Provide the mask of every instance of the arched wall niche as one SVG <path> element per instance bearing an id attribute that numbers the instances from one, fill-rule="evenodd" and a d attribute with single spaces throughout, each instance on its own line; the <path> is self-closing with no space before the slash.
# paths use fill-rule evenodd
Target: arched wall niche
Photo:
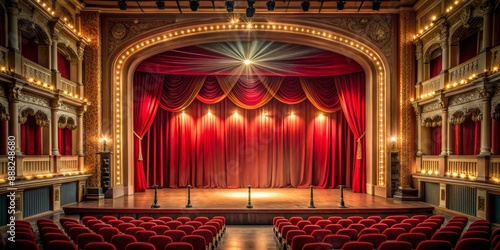
<path id="1" fill-rule="evenodd" d="M 393 79 L 397 77 L 397 72 L 391 70 L 392 65 L 382 50 L 365 38 L 341 28 L 311 21 L 286 19 L 270 24 L 266 21 L 254 21 L 253 24 L 258 26 L 251 29 L 242 26 L 238 28 L 230 27 L 228 22 L 214 19 L 165 26 L 143 34 L 139 35 L 118 47 L 103 61 L 103 99 L 102 107 L 112 107 L 107 111 L 103 110 L 103 119 L 102 124 L 110 124 L 109 128 L 103 128 L 103 134 L 112 135 L 114 142 L 113 149 L 115 153 L 113 184 L 117 189 L 123 189 L 123 195 L 132 194 L 134 189 L 133 153 L 133 113 L 132 80 L 135 69 L 142 60 L 159 53 L 182 47 L 204 43 L 238 41 L 263 40 L 304 45 L 335 52 L 346 56 L 358 62 L 364 69 L 366 77 L 366 136 L 367 153 L 366 185 L 368 193 L 388 197 L 390 185 L 385 183 L 389 176 L 386 170 L 388 166 L 387 155 L 387 137 L 393 134 L 397 134 L 397 128 L 391 127 L 390 97 L 394 95 L 397 88 Z M 117 169 L 121 174 L 116 174 Z"/>

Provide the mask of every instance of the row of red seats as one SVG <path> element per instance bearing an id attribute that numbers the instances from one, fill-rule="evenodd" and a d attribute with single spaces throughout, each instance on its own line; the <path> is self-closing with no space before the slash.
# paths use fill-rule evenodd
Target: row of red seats
<path id="1" fill-rule="evenodd" d="M 385 219 L 378 217 L 367 219 L 358 216 L 348 217 L 346 220 L 338 216 L 332 216 L 325 220 L 318 216 L 310 216 L 306 221 L 300 217 L 292 217 L 288 220 L 281 217 L 275 217 L 273 221 L 274 226 L 274 230 L 280 242 L 282 247 L 286 249 L 291 247 L 294 235 L 305 235 L 312 236 L 312 238 L 306 237 L 320 243 L 324 237 L 328 235 L 344 235 L 348 237 L 348 241 L 355 241 L 359 238 L 368 239 L 373 237 L 373 244 L 378 245 L 374 242 L 383 242 L 387 240 L 396 240 L 399 235 L 406 233 L 420 233 L 415 237 L 406 235 L 406 237 L 414 238 L 413 249 L 421 242 L 427 240 L 443 240 L 449 242 L 454 248 L 467 222 L 467 217 L 459 216 L 455 216 L 448 222 L 451 226 L 440 227 L 444 221 L 444 216 L 432 216 L 428 218 L 425 216 L 415 216 L 411 219 L 406 216 L 389 216 Z M 491 224 L 486 221 L 477 221 L 472 223 L 467 231 L 462 237 L 463 239 L 470 238 L 483 238 L 487 240 L 491 239 L 491 248 L 495 247 L 500 239 L 500 237 L 494 239 L 499 230 L 490 235 Z M 455 224 L 460 224 L 459 232 L 453 231 Z M 289 238 L 288 232 L 292 232 Z M 439 228 L 440 232 L 435 233 Z M 379 223 L 375 223 L 378 218 Z M 366 234 L 370 236 L 362 236 Z"/>

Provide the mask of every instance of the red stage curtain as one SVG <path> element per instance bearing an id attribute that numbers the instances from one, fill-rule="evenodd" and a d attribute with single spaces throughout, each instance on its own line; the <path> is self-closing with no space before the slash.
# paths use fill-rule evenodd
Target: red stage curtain
<path id="1" fill-rule="evenodd" d="M 453 153 L 455 155 L 461 155 L 463 154 L 462 145 L 462 124 L 456 124 L 452 126 L 454 138 Z"/>
<path id="2" fill-rule="evenodd" d="M 148 186 L 158 185 L 164 187 L 184 187 L 189 184 L 198 187 L 245 187 L 249 185 L 256 187 L 308 187 L 313 184 L 318 188 L 334 188 L 346 183 L 346 172 L 350 172 L 355 155 L 354 149 L 355 139 L 341 111 L 320 116 L 319 112 L 308 100 L 295 105 L 286 105 L 276 100 L 272 100 L 261 108 L 249 110 L 239 108 L 227 98 L 219 102 L 208 106 L 196 99 L 183 113 L 175 113 L 159 110 L 155 120 L 142 142 L 144 161 Z M 234 110 L 238 111 L 236 116 Z"/>
<path id="3" fill-rule="evenodd" d="M 70 63 L 62 54 L 58 52 L 57 55 L 58 70 L 61 74 L 61 76 L 69 80 L 70 79 Z"/>
<path id="4" fill-rule="evenodd" d="M 35 38 L 31 39 L 22 38 L 21 52 L 23 56 L 24 57 L 36 63 L 38 63 L 38 45 L 35 41 Z"/>
<path id="5" fill-rule="evenodd" d="M 431 155 L 440 155 L 440 154 L 442 150 L 442 128 L 441 126 L 431 127 Z"/>
<path id="6" fill-rule="evenodd" d="M 456 155 L 476 155 L 480 153 L 481 122 L 474 122 L 468 116 L 463 123 L 454 125 L 455 129 L 454 133 L 455 137 L 454 149 L 453 153 Z"/>
<path id="7" fill-rule="evenodd" d="M 157 74 L 136 72 L 134 76 L 134 142 L 135 181 L 134 186 L 135 191 L 144 191 L 147 187 L 145 180 L 144 169 L 141 152 L 140 141 L 144 135 L 149 129 L 156 115 L 160 100 L 161 90 L 164 85 L 165 80 L 165 76 L 161 74 Z"/>
<path id="8" fill-rule="evenodd" d="M 72 155 L 72 130 L 71 130 L 67 128 L 58 128 L 58 145 L 59 151 L 61 155 Z"/>
<path id="9" fill-rule="evenodd" d="M 34 116 L 28 116 L 26 121 L 23 125 L 22 123 L 20 128 L 21 132 L 21 152 L 25 155 L 42 155 L 42 127 L 37 125 L 36 121 Z"/>
<path id="10" fill-rule="evenodd" d="M 177 112 L 182 110 L 189 106 L 190 103 L 195 99 L 203 85 L 207 76 L 177 75 L 167 75 L 167 84 L 164 84 L 162 92 L 160 106 L 164 109 L 173 112 Z"/>
<path id="11" fill-rule="evenodd" d="M 492 153 L 493 155 L 497 155 L 500 154 L 500 125 L 498 120 L 494 119 L 492 119 L 492 133 L 491 131 L 492 139 Z"/>
<path id="12" fill-rule="evenodd" d="M 350 128 L 354 135 L 357 141 L 356 150 L 356 159 L 354 163 L 354 169 L 352 174 L 353 178 L 352 183 L 352 188 L 353 192 L 359 192 L 366 193 L 366 187 L 365 183 L 366 179 L 366 153 L 365 126 L 365 77 L 364 73 L 356 73 L 358 74 L 343 75 L 334 77 L 334 82 L 339 94 L 339 98 L 342 109 Z"/>
<path id="13" fill-rule="evenodd" d="M 442 70 L 442 55 L 439 55 L 439 56 L 435 58 L 430 61 L 430 78 L 434 77 L 438 75 L 439 75 Z"/>
<path id="14" fill-rule="evenodd" d="M 180 87 L 189 77 L 179 76 L 174 81 L 170 76 L 163 87 L 160 107 L 169 112 L 159 112 L 152 126 L 142 125 L 142 134 L 135 129 L 136 134 L 141 137 L 149 130 L 142 143 L 145 158 L 146 176 L 138 168 L 136 172 L 136 189 L 144 188 L 156 184 L 169 187 L 181 187 L 189 184 L 199 187 L 244 187 L 249 184 L 258 187 L 306 187 L 310 185 L 332 188 L 351 180 L 345 180 L 346 173 L 353 173 L 352 182 L 354 192 L 365 192 L 365 166 L 364 115 L 365 79 L 363 72 L 333 79 L 321 78 L 296 80 L 279 77 L 240 77 L 216 76 L 219 88 L 210 76 L 205 79 L 207 86 L 199 86 L 201 77 L 191 77 L 194 81 L 191 86 Z M 146 98 L 136 91 L 134 114 L 141 113 L 143 99 L 150 109 L 154 107 L 154 98 Z M 139 84 L 146 74 L 137 72 L 135 82 Z M 319 115 L 316 104 L 331 114 Z M 155 116 L 155 112 L 147 112 L 148 124 Z M 316 105 L 303 101 L 307 93 Z M 167 109 L 165 103 L 168 95 L 171 99 Z M 283 104 L 280 99 L 290 103 L 295 105 Z M 135 124 L 141 116 L 135 115 Z M 272 100 L 272 93 L 279 98 Z M 358 148 L 355 139 L 360 141 Z M 343 112 L 334 112 L 342 108 Z"/>

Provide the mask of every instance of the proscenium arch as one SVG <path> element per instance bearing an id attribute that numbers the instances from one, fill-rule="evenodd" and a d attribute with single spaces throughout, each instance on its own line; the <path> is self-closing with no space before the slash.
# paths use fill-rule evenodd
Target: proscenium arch
<path id="1" fill-rule="evenodd" d="M 134 137 L 133 128 L 133 75 L 138 64 L 152 55 L 182 47 L 205 43 L 258 40 L 265 41 L 271 41 L 309 46 L 338 53 L 353 59 L 361 65 L 366 75 L 366 148 L 376 150 L 367 150 L 366 155 L 366 191 L 374 195 L 376 186 L 386 190 L 378 194 L 384 196 L 390 186 L 385 183 L 389 176 L 388 169 L 386 137 L 390 135 L 385 130 L 390 127 L 389 121 L 390 111 L 389 106 L 390 88 L 385 87 L 391 83 L 391 75 L 389 63 L 386 57 L 377 46 L 367 40 L 340 28 L 308 22 L 292 20 L 271 23 L 267 22 L 253 22 L 250 29 L 245 24 L 233 25 L 227 22 L 217 20 L 212 23 L 192 24 L 169 26 L 158 29 L 142 35 L 122 46 L 113 52 L 105 63 L 109 67 L 109 72 L 105 72 L 103 82 L 109 84 L 108 96 L 110 97 L 109 132 L 113 137 L 115 154 L 112 180 L 114 186 L 125 186 L 124 194 L 133 194 L 134 160 L 133 154 L 123 152 L 133 152 Z"/>

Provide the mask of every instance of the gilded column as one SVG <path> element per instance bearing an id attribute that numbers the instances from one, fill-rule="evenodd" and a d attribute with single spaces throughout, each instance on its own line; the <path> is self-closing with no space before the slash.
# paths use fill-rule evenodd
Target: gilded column
<path id="1" fill-rule="evenodd" d="M 494 7 L 494 5 L 493 1 L 489 0 L 483 0 L 480 7 L 482 12 L 483 20 L 483 30 L 482 35 L 483 33 L 482 46 L 481 51 L 485 51 L 490 49 L 492 45 L 492 15 L 492 11 Z"/>
<path id="2" fill-rule="evenodd" d="M 485 85 L 479 89 L 482 96 L 482 108 L 481 113 L 482 111 L 481 120 L 481 138 L 480 155 L 484 155 L 488 156 L 492 154 L 491 148 L 492 144 L 491 131 L 491 125 L 492 121 L 491 116 L 491 99 L 493 91 L 490 85 Z"/>
<path id="3" fill-rule="evenodd" d="M 8 16 L 8 36 L 7 34 L 9 54 L 8 59 L 8 66 L 11 71 L 16 74 L 21 75 L 22 71 L 21 59 L 22 59 L 21 53 L 19 49 L 19 40 L 18 17 L 20 12 L 19 1 L 17 0 L 7 0 L 6 4 Z"/>
<path id="4" fill-rule="evenodd" d="M 412 34 L 415 34 L 416 28 L 416 14 L 414 10 L 410 9 L 405 9 L 400 12 L 399 27 L 399 32 L 400 36 L 399 43 L 399 63 L 400 69 L 399 76 L 400 104 L 399 125 L 399 135 L 401 141 L 400 158 L 401 169 L 400 174 L 400 184 L 403 188 L 411 186 L 412 178 L 411 179 L 412 168 L 415 158 L 415 150 L 414 146 L 415 136 L 415 123 L 413 107 L 410 98 L 414 97 L 415 85 L 414 79 L 415 65 L 415 52 Z"/>
<path id="5" fill-rule="evenodd" d="M 423 81 L 424 77 L 424 67 L 423 48 L 423 44 L 421 39 L 416 39 L 414 42 L 416 49 L 415 55 L 417 60 L 417 84 L 419 84 Z"/>
<path id="6" fill-rule="evenodd" d="M 76 77 L 76 84 L 78 85 L 77 94 L 80 96 L 84 96 L 83 74 L 83 68 L 84 50 L 84 46 L 86 45 L 83 41 L 79 41 L 77 42 L 78 52 L 77 67 L 76 72 L 77 76 Z"/>
<path id="7" fill-rule="evenodd" d="M 82 33 L 91 39 L 85 50 L 84 57 L 84 77 L 83 81 L 85 86 L 85 96 L 91 104 L 83 116 L 83 126 L 85 137 L 84 151 L 86 154 L 84 162 L 88 173 L 93 174 L 88 180 L 87 187 L 99 187 L 100 174 L 98 170 L 98 163 L 99 161 L 97 153 L 101 151 L 99 147 L 98 139 L 101 135 L 101 74 L 101 66 L 100 29 L 100 14 L 96 11 L 83 11 L 81 14 L 81 23 L 86 25 L 81 25 Z"/>
<path id="8" fill-rule="evenodd" d="M 442 114 L 441 135 L 441 140 L 442 147 L 440 155 L 442 156 L 446 156 L 448 154 L 449 150 L 448 138 L 450 137 L 449 133 L 448 120 L 448 99 L 441 97 L 438 102 L 441 109 Z"/>
<path id="9" fill-rule="evenodd" d="M 20 144 L 21 140 L 20 135 L 19 112 L 19 96 L 22 88 L 22 84 L 18 83 L 8 85 L 7 91 L 8 89 L 9 111 L 10 118 L 9 121 L 8 132 L 8 136 L 15 136 L 15 154 L 17 157 L 15 158 L 16 170 L 16 176 L 23 176 L 22 158 L 22 154 L 20 148 Z"/>
<path id="10" fill-rule="evenodd" d="M 84 137 L 84 122 L 83 118 L 85 113 L 87 109 L 87 105 L 83 105 L 83 106 L 78 108 L 77 113 L 77 148 L 78 162 L 79 170 L 82 171 L 84 170 L 84 159 L 85 159 L 83 143 Z"/>
<path id="11" fill-rule="evenodd" d="M 440 28 L 440 43 L 442 51 L 442 72 L 447 72 L 449 68 L 449 63 L 450 59 L 449 54 L 450 49 L 449 34 L 449 25 L 446 21 L 444 22 L 443 22 Z"/>
<path id="12" fill-rule="evenodd" d="M 51 143 L 52 147 L 51 148 L 52 156 L 60 156 L 60 152 L 58 146 L 58 118 L 57 118 L 60 102 L 58 99 L 51 101 L 51 120 L 50 124 L 51 132 Z"/>

